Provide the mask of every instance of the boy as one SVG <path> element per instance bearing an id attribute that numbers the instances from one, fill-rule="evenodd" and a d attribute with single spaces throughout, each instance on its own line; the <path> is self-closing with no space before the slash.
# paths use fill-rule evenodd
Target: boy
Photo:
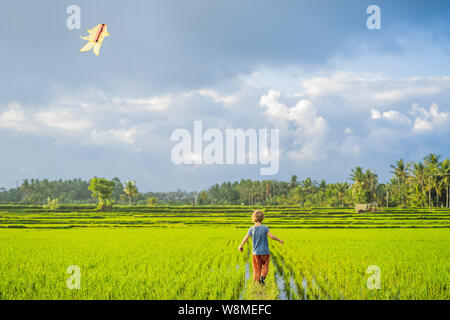
<path id="1" fill-rule="evenodd" d="M 268 272 L 270 255 L 267 236 L 273 239 L 279 241 L 282 245 L 284 241 L 273 235 L 269 232 L 269 228 L 261 224 L 264 218 L 264 213 L 260 210 L 255 210 L 252 215 L 252 219 L 255 225 L 250 228 L 247 234 L 244 238 L 241 244 L 238 249 L 243 253 L 243 245 L 246 243 L 250 236 L 252 237 L 253 249 L 253 258 L 254 282 L 258 281 L 259 283 L 263 285 Z"/>

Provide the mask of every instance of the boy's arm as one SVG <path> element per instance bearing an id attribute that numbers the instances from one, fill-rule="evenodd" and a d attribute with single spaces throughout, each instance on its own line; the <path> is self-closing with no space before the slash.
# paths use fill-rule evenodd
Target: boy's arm
<path id="1" fill-rule="evenodd" d="M 274 235 L 269 232 L 266 234 L 271 238 L 281 243 L 282 244 L 284 244 L 284 241 L 280 239 Z"/>
<path id="2" fill-rule="evenodd" d="M 249 237 L 249 236 L 247 233 L 246 235 L 243 239 L 241 244 L 238 248 L 240 252 L 241 251 L 242 253 L 243 249 L 243 245 L 248 241 Z"/>

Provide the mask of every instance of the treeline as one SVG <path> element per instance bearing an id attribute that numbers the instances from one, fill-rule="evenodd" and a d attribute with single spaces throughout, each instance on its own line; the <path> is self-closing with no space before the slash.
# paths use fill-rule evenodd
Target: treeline
<path id="1" fill-rule="evenodd" d="M 293 205 L 307 207 L 327 207 L 352 206 L 357 203 L 376 203 L 381 206 L 450 207 L 450 159 L 441 160 L 441 155 L 429 154 L 423 160 L 416 163 L 401 159 L 391 166 L 392 177 L 387 184 L 379 183 L 378 175 L 369 169 L 365 170 L 361 167 L 353 168 L 348 177 L 348 182 L 328 183 L 307 178 L 300 181 L 295 174 L 287 181 L 265 180 L 246 180 L 216 184 L 199 193 L 180 191 L 173 192 L 139 193 L 134 181 L 121 182 L 119 178 L 108 180 L 101 178 L 94 178 L 89 181 L 79 179 L 50 181 L 46 179 L 25 179 L 19 187 L 7 190 L 0 187 L 0 203 L 37 204 L 47 205 L 96 203 L 108 207 L 113 204 L 146 205 L 164 204 L 173 205 L 181 204 L 214 205 Z"/>
<path id="2" fill-rule="evenodd" d="M 238 182 L 225 182 L 221 184 L 216 184 L 198 194 L 197 204 L 226 205 L 297 205 L 307 207 L 324 207 L 351 206 L 357 203 L 376 203 L 381 206 L 389 206 L 450 207 L 449 195 L 450 191 L 450 159 L 441 160 L 441 155 L 430 154 L 421 161 L 416 163 L 401 159 L 391 166 L 393 176 L 387 184 L 379 183 L 378 175 L 369 169 L 364 171 L 362 167 L 357 167 L 351 170 L 348 179 L 351 183 L 344 182 L 340 183 L 327 183 L 323 180 L 318 182 L 309 178 L 299 181 L 297 176 L 293 175 L 289 182 L 270 180 L 257 181 L 249 180 L 242 180 Z"/>
<path id="3" fill-rule="evenodd" d="M 90 204 L 97 203 L 98 199 L 92 196 L 93 192 L 89 190 L 90 182 L 78 178 L 69 180 L 59 180 L 51 181 L 47 179 L 25 179 L 20 186 L 7 190 L 4 188 L 0 188 L 0 203 L 8 204 L 8 203 L 44 205 L 48 203 L 48 199 L 58 199 L 59 204 Z M 195 192 L 187 192 L 178 190 L 174 192 L 154 192 L 138 193 L 133 199 L 133 204 L 144 205 L 149 203 L 166 205 L 189 204 L 194 204 L 196 195 Z M 113 183 L 113 191 L 109 197 L 114 203 L 124 205 L 129 203 L 129 198 L 124 191 L 126 185 L 117 177 L 111 180 Z"/>
<path id="4" fill-rule="evenodd" d="M 242 180 L 238 182 L 226 182 L 212 186 L 207 190 L 200 192 L 197 198 L 197 204 L 226 205 L 297 205 L 307 207 L 315 206 L 318 207 L 327 207 L 350 206 L 354 203 L 352 196 L 350 185 L 346 182 L 342 183 L 331 183 L 327 184 L 324 180 L 318 182 L 309 178 L 299 181 L 296 175 L 293 175 L 289 182 L 284 181 L 266 180 L 260 181 L 246 180 Z"/>

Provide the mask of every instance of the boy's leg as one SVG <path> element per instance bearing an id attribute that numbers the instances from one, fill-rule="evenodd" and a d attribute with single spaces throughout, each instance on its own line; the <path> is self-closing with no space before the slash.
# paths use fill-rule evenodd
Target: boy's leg
<path id="1" fill-rule="evenodd" d="M 270 254 L 266 255 L 262 255 L 260 256 L 261 258 L 261 276 L 266 277 L 268 273 L 269 269 Z"/>
<path id="2" fill-rule="evenodd" d="M 258 281 L 259 278 L 261 273 L 261 266 L 262 264 L 261 260 L 260 255 L 253 255 L 253 265 L 254 277 L 253 279 L 255 282 Z"/>

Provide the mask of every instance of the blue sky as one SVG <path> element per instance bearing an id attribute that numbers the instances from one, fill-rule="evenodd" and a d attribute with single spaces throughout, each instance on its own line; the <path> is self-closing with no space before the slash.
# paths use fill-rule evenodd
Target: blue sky
<path id="1" fill-rule="evenodd" d="M 375 170 L 383 182 L 390 178 L 389 165 L 401 158 L 416 162 L 432 151 L 449 158 L 450 90 L 450 30 L 449 25 L 450 3 L 437 1 L 279 1 L 196 0 L 135 1 L 131 4 L 107 1 L 35 1 L 1 1 L 0 8 L 0 37 L 4 46 L 0 53 L 0 165 L 0 186 L 12 187 L 25 178 L 119 177 L 124 180 L 134 179 L 144 191 L 198 190 L 225 180 L 273 178 L 287 180 L 292 174 L 335 182 L 347 179 L 350 169 L 357 165 Z M 206 128 L 280 129 L 280 171 L 271 178 L 259 175 L 259 165 L 223 166 L 175 165 L 170 161 L 171 133 L 178 128 L 192 129 L 194 120 L 202 120 Z M 84 43 L 79 37 L 98 23 L 107 23 L 110 36 L 106 38 L 99 57 L 90 52 L 78 52 Z M 72 3 L 81 8 L 81 30 L 70 30 L 66 28 L 67 8 Z M 381 9 L 381 30 L 368 30 L 366 7 L 376 3 Z"/>

